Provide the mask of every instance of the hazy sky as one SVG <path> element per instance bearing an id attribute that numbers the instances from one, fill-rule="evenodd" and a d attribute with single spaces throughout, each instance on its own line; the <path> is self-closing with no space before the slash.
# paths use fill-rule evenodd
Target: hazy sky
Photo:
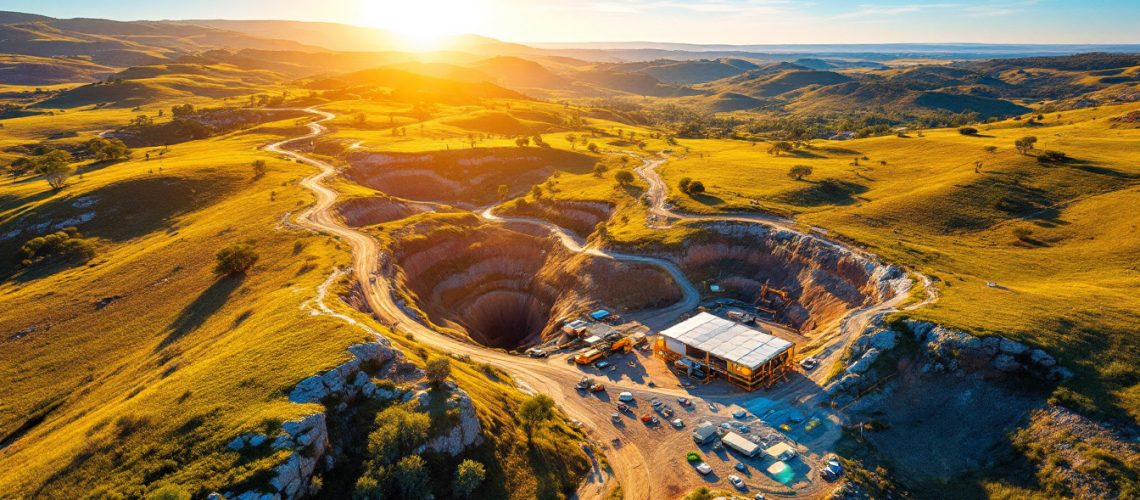
<path id="1" fill-rule="evenodd" d="M 518 42 L 571 41 L 647 41 L 750 44 L 779 43 L 971 42 L 1007 43 L 1140 43 L 1140 0 L 1091 0 L 902 1 L 776 0 L 274 0 L 111 0 L 2 0 L 0 9 L 39 13 L 56 17 L 95 17 L 125 20 L 207 18 L 255 19 L 286 19 L 341 22 L 429 35 L 475 33 Z"/>

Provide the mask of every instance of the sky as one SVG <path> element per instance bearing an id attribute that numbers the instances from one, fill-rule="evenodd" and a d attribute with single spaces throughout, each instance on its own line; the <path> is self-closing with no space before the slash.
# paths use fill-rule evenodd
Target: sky
<path id="1" fill-rule="evenodd" d="M 281 19 L 336 22 L 376 27 L 421 37 L 473 33 L 515 42 L 641 41 L 742 44 L 971 42 L 978 43 L 1140 43 L 1140 0 L 1028 0 L 952 1 L 880 0 L 872 2 L 825 0 L 320 0 L 198 0 L 178 2 L 163 0 L 2 0 L 0 9 L 42 14 L 57 17 L 93 17 L 126 20 L 151 19 Z"/>

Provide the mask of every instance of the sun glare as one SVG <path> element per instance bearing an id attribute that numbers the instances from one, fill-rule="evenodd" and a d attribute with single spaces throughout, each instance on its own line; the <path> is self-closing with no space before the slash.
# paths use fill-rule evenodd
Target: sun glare
<path id="1" fill-rule="evenodd" d="M 361 7 L 363 16 L 362 23 L 374 27 L 391 31 L 405 38 L 410 49 L 427 50 L 434 48 L 443 37 L 474 32 L 479 28 L 481 15 L 480 2 L 473 0 L 410 0 L 390 1 L 362 0 Z"/>

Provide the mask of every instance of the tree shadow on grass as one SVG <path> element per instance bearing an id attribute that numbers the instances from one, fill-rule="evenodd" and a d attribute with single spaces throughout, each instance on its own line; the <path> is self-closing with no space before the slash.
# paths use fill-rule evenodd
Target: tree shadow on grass
<path id="1" fill-rule="evenodd" d="M 700 203 L 707 206 L 711 206 L 724 204 L 724 200 L 719 197 L 706 194 L 694 194 L 689 197 Z"/>
<path id="2" fill-rule="evenodd" d="M 857 201 L 855 196 L 867 192 L 868 188 L 864 185 L 852 182 L 829 178 L 818 182 L 808 181 L 813 185 L 776 196 L 777 201 L 797 206 L 806 206 L 811 207 L 829 205 L 850 205 Z"/>
<path id="3" fill-rule="evenodd" d="M 214 314 L 223 307 L 230 297 L 244 282 L 245 276 L 239 274 L 220 278 L 204 291 L 192 302 L 185 307 L 168 327 L 169 333 L 155 349 L 158 352 L 198 328 Z"/>

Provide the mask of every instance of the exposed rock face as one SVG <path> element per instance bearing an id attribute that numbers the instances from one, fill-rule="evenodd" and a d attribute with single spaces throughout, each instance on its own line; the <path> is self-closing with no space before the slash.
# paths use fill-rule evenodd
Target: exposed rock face
<path id="1" fill-rule="evenodd" d="M 482 443 L 482 428 L 470 398 L 465 392 L 459 391 L 457 386 L 451 382 L 447 382 L 445 387 L 449 394 L 446 406 L 449 411 L 456 411 L 458 415 L 458 422 L 445 434 L 437 436 L 424 445 L 420 452 L 427 450 L 456 456 L 469 446 L 476 446 Z M 426 411 L 430 403 L 431 392 L 421 389 L 415 396 L 422 410 Z"/>
<path id="2" fill-rule="evenodd" d="M 420 380 L 423 376 L 422 370 L 405 362 L 402 352 L 394 348 L 387 339 L 378 336 L 376 341 L 349 347 L 352 359 L 326 372 L 301 380 L 290 394 L 290 401 L 297 403 L 327 403 L 335 399 L 342 410 L 352 401 L 362 398 L 405 401 L 414 396 L 410 391 L 379 387 L 372 381 L 374 376 L 395 380 Z M 229 442 L 227 448 L 237 451 L 270 443 L 275 450 L 290 450 L 289 455 L 274 469 L 266 491 L 226 492 L 225 498 L 249 500 L 274 500 L 302 498 L 313 494 L 312 480 L 314 473 L 332 468 L 335 450 L 331 449 L 325 413 L 314 413 L 303 418 L 282 424 L 280 433 L 274 436 L 255 433 L 242 434 Z M 467 447 L 481 442 L 482 429 L 469 396 L 452 383 L 448 405 L 459 412 L 460 422 L 447 433 L 432 440 L 427 448 L 457 455 Z"/>
<path id="3" fill-rule="evenodd" d="M 273 443 L 274 449 L 287 449 L 292 451 L 283 462 L 273 469 L 273 476 L 268 483 L 272 492 L 257 492 L 225 493 L 225 498 L 248 499 L 290 499 L 302 497 L 312 494 L 311 478 L 321 464 L 321 458 L 328 452 L 329 444 L 325 415 L 321 413 L 315 413 L 298 420 L 285 422 L 282 426 L 282 430 Z M 260 434 L 247 434 L 237 438 L 228 445 L 229 448 L 239 450 L 247 446 L 254 447 L 259 446 L 269 438 Z"/>
<path id="4" fill-rule="evenodd" d="M 747 301 L 754 301 L 765 283 L 789 293 L 789 300 L 779 306 L 779 320 L 808 331 L 828 325 L 852 309 L 894 297 L 909 282 L 901 269 L 884 264 L 840 246 L 816 237 L 756 224 L 719 222 L 705 225 L 706 233 L 688 240 L 677 248 L 664 249 L 661 256 L 675 261 L 694 282 L 715 278 L 724 289 Z M 722 278 L 725 270 L 731 270 L 731 278 Z"/>
<path id="5" fill-rule="evenodd" d="M 354 345 L 349 348 L 349 352 L 353 355 L 353 359 L 324 373 L 304 379 L 289 393 L 289 400 L 295 403 L 318 403 L 333 395 L 343 399 L 352 399 L 360 396 L 373 397 L 377 395 L 378 389 L 364 370 L 366 368 L 383 373 L 398 368 L 396 363 L 389 362 L 402 360 L 402 354 L 391 346 L 387 339 L 382 339 L 375 342 Z"/>
<path id="6" fill-rule="evenodd" d="M 532 203 L 521 202 L 503 207 L 503 213 L 518 216 L 531 217 L 550 221 L 559 226 L 570 230 L 579 236 L 584 238 L 593 233 L 597 224 L 609 219 L 613 212 L 613 205 L 608 203 L 564 200 L 554 201 L 544 199 L 538 202 Z"/>
<path id="7" fill-rule="evenodd" d="M 651 266 L 629 265 L 613 260 L 571 253 L 550 236 L 536 236 L 471 219 L 462 225 L 434 225 L 426 222 L 420 227 L 411 227 L 401 234 L 396 253 L 402 293 L 426 312 L 432 323 L 466 332 L 474 340 L 485 345 L 512 349 L 537 340 L 554 331 L 552 319 L 559 318 L 574 308 L 597 302 L 613 307 L 634 309 L 667 305 L 680 299 L 680 291 L 667 274 Z"/>
<path id="8" fill-rule="evenodd" d="M 979 338 L 960 331 L 952 330 L 926 321 L 906 321 L 907 328 L 911 331 L 923 352 L 935 362 L 930 371 L 956 370 L 977 371 L 991 368 L 1006 373 L 1021 373 L 1057 380 L 1073 376 L 1068 369 L 1058 366 L 1055 359 L 1040 349 L 1033 349 L 1019 342 L 1003 337 L 993 337 Z"/>

